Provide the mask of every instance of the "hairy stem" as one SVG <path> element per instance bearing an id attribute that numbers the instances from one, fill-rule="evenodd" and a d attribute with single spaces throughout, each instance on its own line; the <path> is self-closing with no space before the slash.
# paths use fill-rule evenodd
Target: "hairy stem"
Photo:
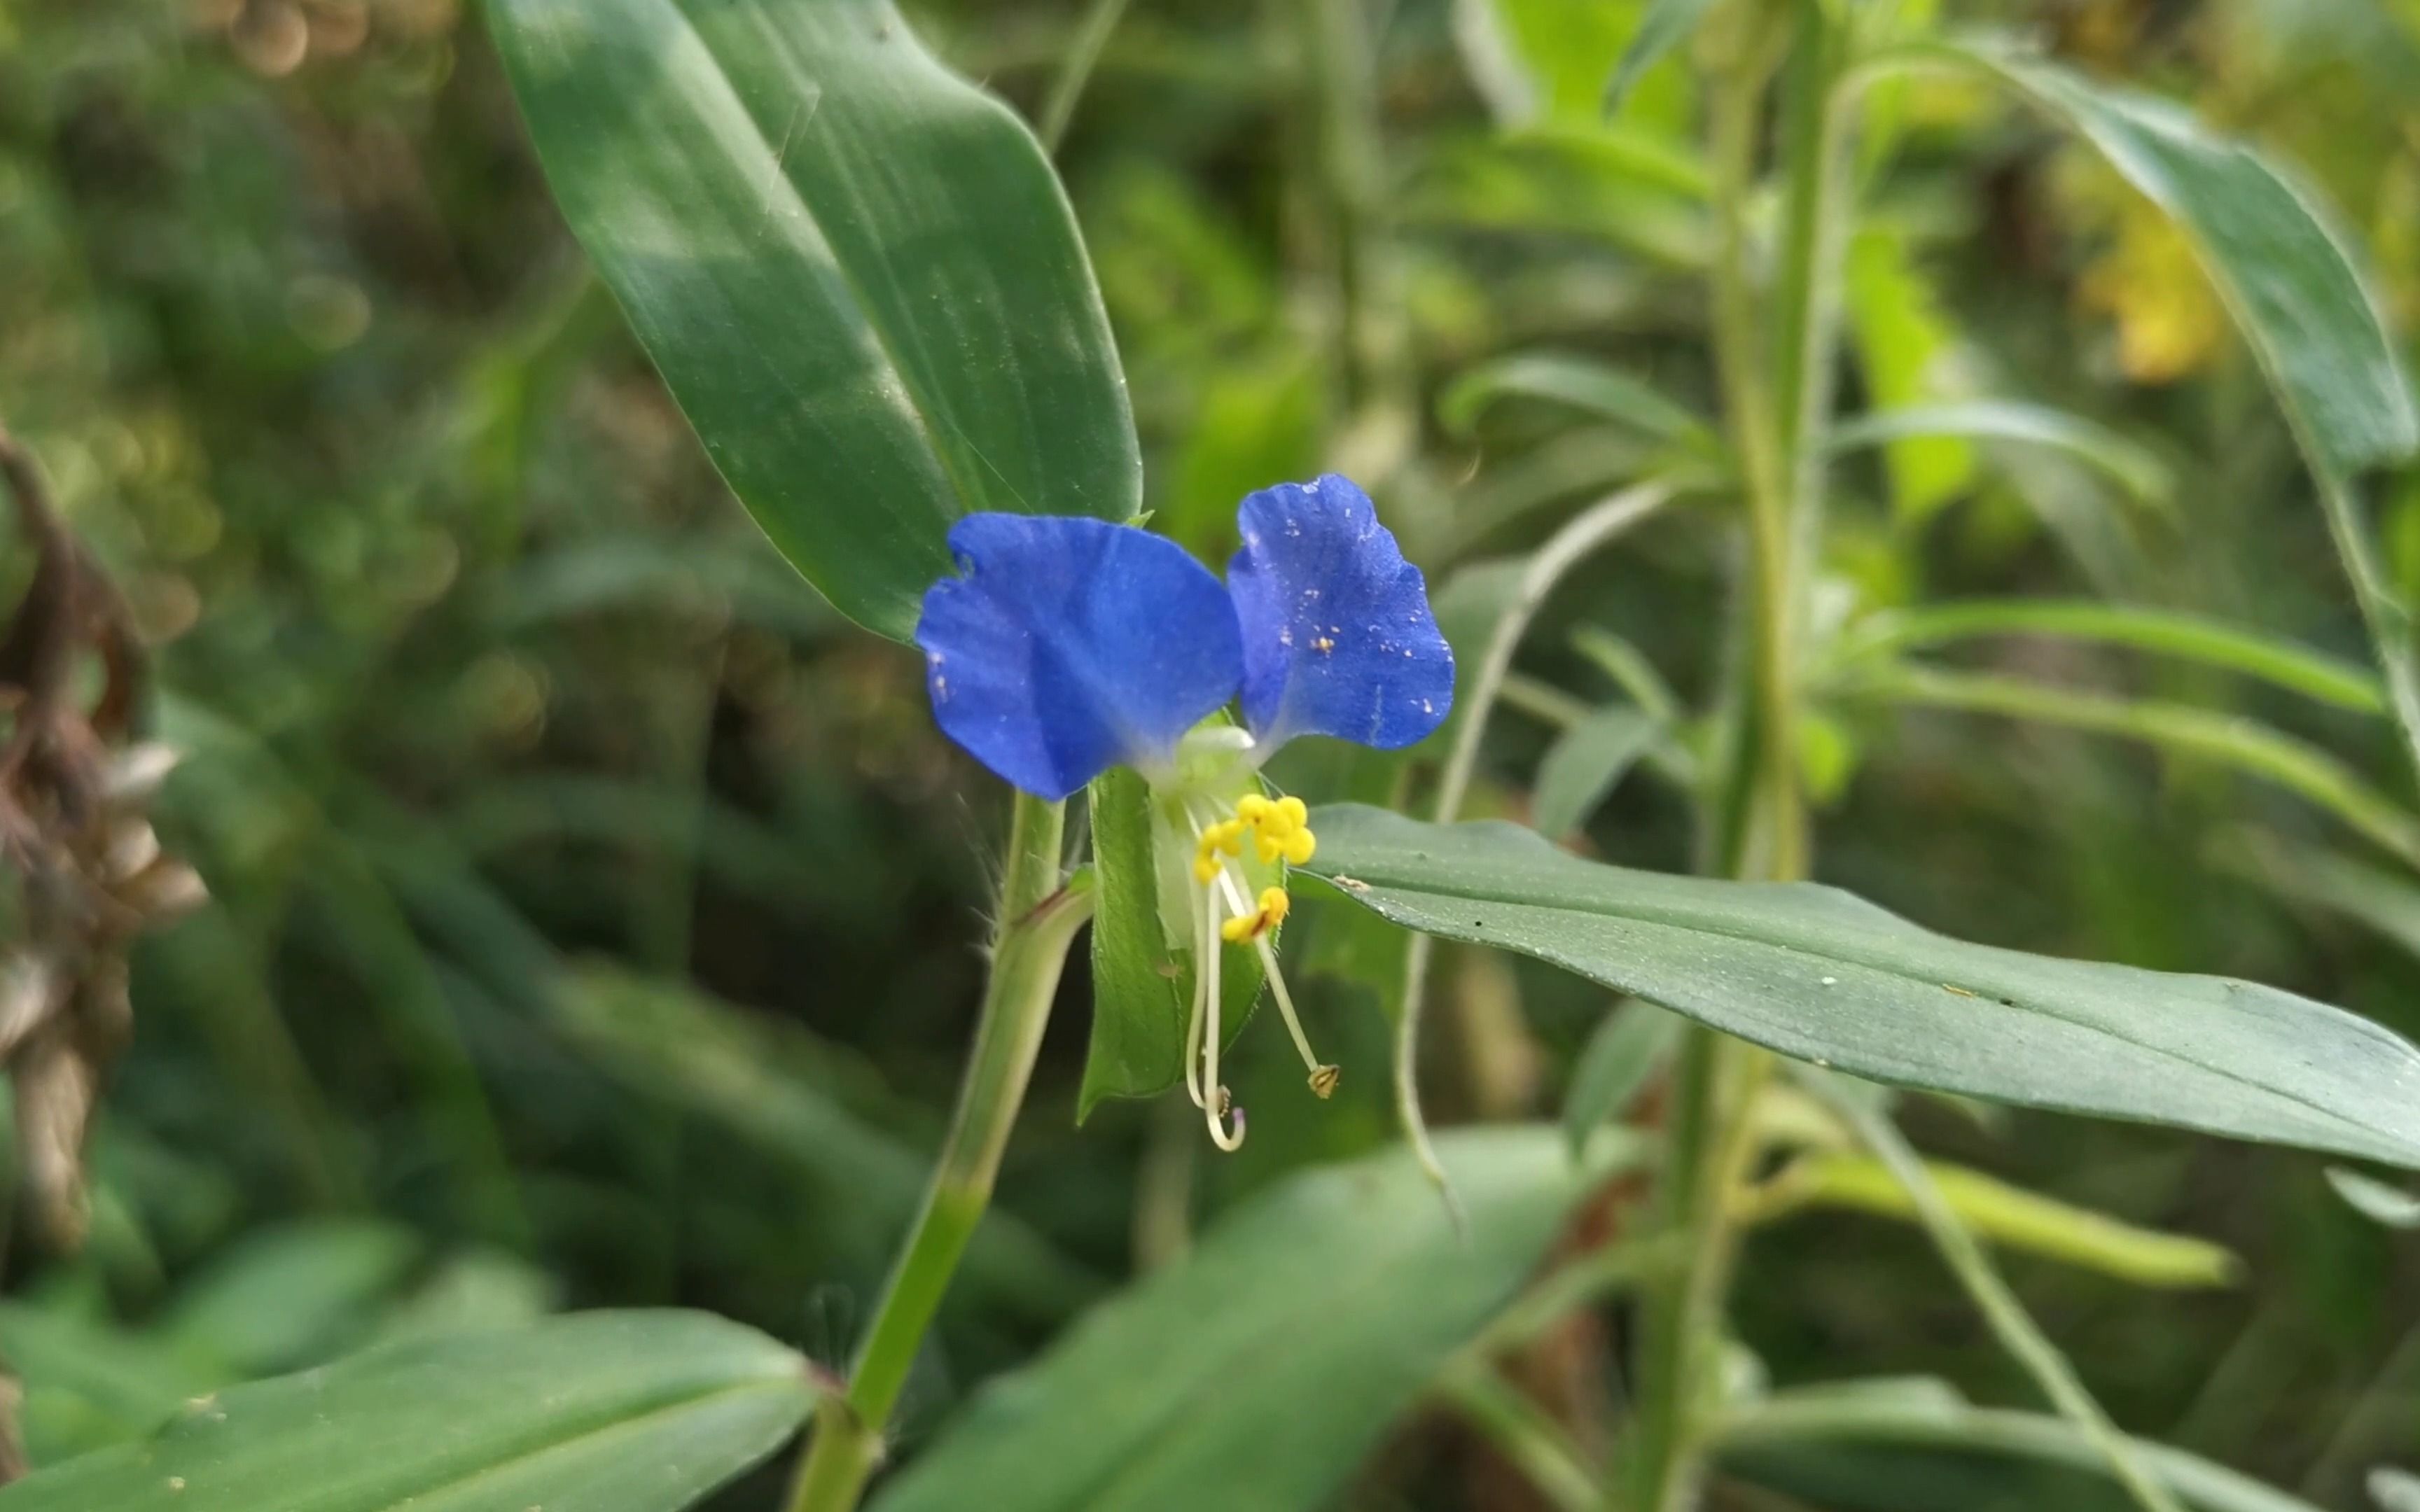
<path id="1" fill-rule="evenodd" d="M 1758 287 L 1747 223 L 1772 67 L 1771 37 L 1753 7 L 1729 12 L 1731 34 L 1712 39 L 1723 57 L 1713 77 L 1711 151 L 1716 231 L 1711 293 L 1727 429 L 1746 489 L 1749 557 L 1745 602 L 1745 689 L 1732 772 L 1720 797 L 1715 853 L 1732 876 L 1788 881 L 1807 875 L 1812 855 L 1798 770 L 1799 633 L 1821 521 L 1845 219 L 1849 105 L 1839 83 L 1850 39 L 1818 6 L 1799 6 L 1787 97 L 1787 215 L 1769 315 L 1771 341 L 1760 340 Z M 1691 1029 L 1676 1067 L 1662 1216 L 1667 1231 L 1686 1234 L 1691 1263 L 1650 1298 L 1639 1361 L 1640 1405 L 1628 1468 L 1636 1503 L 1649 1512 L 1681 1512 L 1696 1504 L 1703 1477 L 1703 1451 L 1716 1401 L 1727 1299 L 1740 1239 L 1731 1191 L 1750 1177 L 1757 1148 L 1750 1115 L 1773 1063 L 1769 1053 L 1701 1028 Z"/>
<path id="2" fill-rule="evenodd" d="M 789 1500 L 790 1512 L 845 1512 L 856 1505 L 883 1451 L 883 1435 L 925 1334 L 985 1208 L 1034 1063 L 1067 949 L 1093 907 L 1088 886 L 1061 887 L 1063 805 L 1016 795 L 990 975 L 959 1100 L 929 1188 L 855 1359 L 845 1395 L 826 1399 Z"/>

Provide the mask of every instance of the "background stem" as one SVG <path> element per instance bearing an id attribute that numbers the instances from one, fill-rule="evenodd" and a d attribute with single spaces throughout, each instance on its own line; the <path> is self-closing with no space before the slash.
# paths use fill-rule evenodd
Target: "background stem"
<path id="1" fill-rule="evenodd" d="M 1790 142 L 1785 234 L 1773 300 L 1763 307 L 1775 329 L 1761 341 L 1747 211 L 1754 192 L 1773 59 L 1771 34 L 1755 7 L 1730 12 L 1730 33 L 1709 39 L 1717 54 L 1710 131 L 1716 234 L 1711 292 L 1727 429 L 1745 484 L 1749 556 L 1745 610 L 1747 679 L 1731 776 L 1717 797 L 1716 852 L 1726 872 L 1743 878 L 1792 881 L 1807 874 L 1812 853 L 1798 771 L 1799 645 L 1807 574 L 1816 553 L 1838 320 L 1848 112 L 1837 87 L 1849 39 L 1814 6 L 1800 6 L 1790 73 Z M 1773 1063 L 1767 1051 L 1693 1026 L 1677 1061 L 1661 1217 L 1667 1231 L 1686 1234 L 1690 1262 L 1650 1297 L 1639 1363 L 1640 1402 L 1629 1480 L 1637 1504 L 1651 1512 L 1678 1512 L 1697 1503 L 1707 1428 L 1719 1406 L 1717 1383 L 1739 1230 L 1730 1193 L 1751 1175 L 1757 1149 L 1750 1113 Z"/>
<path id="2" fill-rule="evenodd" d="M 1069 944 L 1092 911 L 1089 888 L 1060 886 L 1064 805 L 1016 795 L 990 976 L 959 1100 L 926 1196 L 853 1364 L 846 1394 L 824 1403 L 789 1503 L 791 1512 L 844 1512 L 855 1506 L 881 1454 L 883 1433 L 931 1321 L 987 1202 L 1031 1074 Z"/>

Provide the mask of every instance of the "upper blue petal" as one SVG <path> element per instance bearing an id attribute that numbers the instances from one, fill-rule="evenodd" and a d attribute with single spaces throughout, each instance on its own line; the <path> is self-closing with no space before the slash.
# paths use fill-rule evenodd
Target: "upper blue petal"
<path id="1" fill-rule="evenodd" d="M 1409 746 L 1435 731 L 1450 712 L 1453 687 L 1453 656 L 1433 615 L 1420 571 L 1404 561 L 1393 534 L 1379 523 L 1370 499 L 1348 479 L 1329 473 L 1308 485 L 1281 485 L 1248 495 L 1238 511 L 1242 546 L 1231 562 L 1227 579 L 1244 640 L 1243 711 L 1257 741 L 1272 744 L 1304 733 L 1333 735 L 1382 749 Z"/>
<path id="2" fill-rule="evenodd" d="M 991 770 L 1022 791 L 1046 798 L 1063 798 L 1112 765 L 1166 762 L 1185 732 L 1234 696 L 1243 668 L 1237 624 L 1228 594 L 1207 570 L 1174 543 L 1139 529 L 1087 518 L 978 513 L 959 520 L 947 539 L 964 575 L 937 582 L 924 596 L 915 640 L 925 653 L 932 706 L 940 728 Z"/>

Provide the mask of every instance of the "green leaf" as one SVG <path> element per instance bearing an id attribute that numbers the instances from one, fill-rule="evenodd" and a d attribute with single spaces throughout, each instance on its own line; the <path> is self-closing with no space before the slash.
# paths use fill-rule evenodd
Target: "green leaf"
<path id="1" fill-rule="evenodd" d="M 1140 508 L 1140 460 L 1120 366 L 1070 209 L 1040 147 L 1006 106 L 939 67 L 886 0 L 496 0 L 489 20 L 557 200 L 724 477 L 782 551 L 846 615 L 896 640 L 910 634 L 923 590 L 951 568 L 943 537 L 954 519 L 979 509 L 1129 517 Z"/>
<path id="2" fill-rule="evenodd" d="M 2326 1179 L 2338 1196 L 2357 1211 L 2383 1227 L 2399 1229 L 2420 1228 L 2420 1197 L 2351 1169 L 2331 1166 L 2325 1172 Z"/>
<path id="3" fill-rule="evenodd" d="M 2149 741 L 2171 755 L 2216 763 L 2277 784 L 2333 812 L 2371 841 L 2414 865 L 2420 865 L 2420 819 L 2320 748 L 2250 719 L 2193 706 L 2081 691 L 2032 680 L 1947 671 L 1911 663 L 1873 671 L 1842 688 L 1846 692 L 1905 703 L 1998 715 Z"/>
<path id="4" fill-rule="evenodd" d="M 1194 895 L 1182 885 L 1171 889 L 1160 873 L 1156 847 L 1183 842 L 1180 859 L 1190 860 L 1191 847 L 1176 839 L 1167 820 L 1155 818 L 1151 791 L 1140 775 L 1116 767 L 1090 784 L 1089 802 L 1097 887 L 1092 938 L 1094 1016 L 1078 1105 L 1079 1121 L 1105 1097 L 1150 1097 L 1183 1082 L 1185 1040 L 1194 990 L 1193 951 L 1170 939 L 1165 911 L 1189 907 Z M 1257 1001 L 1264 979 L 1256 950 L 1232 948 L 1220 959 L 1221 1048 L 1240 1031 Z M 1254 857 L 1233 862 L 1249 875 L 1260 868 Z M 1250 875 L 1251 892 L 1276 878 Z"/>
<path id="5" fill-rule="evenodd" d="M 2093 143 L 2119 174 L 2190 232 L 2323 480 L 2348 480 L 2371 468 L 2398 462 L 2420 450 L 2420 418 L 2395 347 L 2345 241 L 2309 194 L 2255 150 L 2209 130 L 2188 110 L 2157 96 L 2100 85 L 2048 61 L 1989 43 L 1942 45 L 1940 54 L 1987 69 L 2055 114 Z"/>
<path id="6" fill-rule="evenodd" d="M 1569 354 L 1542 351 L 1513 354 L 1480 364 L 1459 377 L 1442 393 L 1437 407 L 1440 423 L 1451 433 L 1465 437 L 1471 435 L 1482 411 L 1503 397 L 1543 399 L 1627 425 L 1651 436 L 1671 440 L 1692 437 L 1711 439 L 1711 429 L 1704 418 L 1626 371 L 1604 363 Z"/>
<path id="7" fill-rule="evenodd" d="M 1452 22 L 1455 38 L 1478 90 L 1498 124 L 1512 127 L 1545 121 L 1588 122 L 1597 116 L 1604 83 L 1623 45 L 1626 20 L 1617 0 L 1454 0 Z"/>
<path id="8" fill-rule="evenodd" d="M 1160 920 L 1147 783 L 1136 773 L 1118 767 L 1093 781 L 1089 793 L 1093 855 L 1097 882 L 1091 939 L 1094 1011 L 1078 1112 L 1080 1122 L 1105 1096 L 1145 1096 L 1165 1089 L 1184 1076 L 1184 1045 L 1190 994 Z"/>
<path id="9" fill-rule="evenodd" d="M 1942 398 L 1958 340 L 1931 285 L 1916 266 L 1903 237 L 1887 229 L 1869 228 L 1849 248 L 1843 281 L 1850 325 L 1870 400 L 1883 421 Z M 1972 486 L 1975 473 L 1974 451 L 1962 435 L 1918 426 L 1883 438 L 1895 516 L 1905 521 L 1919 522 Z"/>
<path id="10" fill-rule="evenodd" d="M 1608 115 L 1619 110 L 1640 77 L 1690 32 L 1706 12 L 1710 0 L 1650 0 L 1649 8 L 1621 57 L 1606 89 L 1605 108 Z"/>
<path id="11" fill-rule="evenodd" d="M 2054 64 L 1988 42 L 1912 45 L 1901 54 L 1914 62 L 1943 62 L 1987 70 L 2055 114 L 2092 142 L 2119 174 L 2186 229 L 2276 395 L 2318 483 L 2319 497 L 2386 677 L 2393 705 L 2412 758 L 2420 764 L 2420 650 L 2415 650 L 2412 609 L 2397 595 L 2371 537 L 2364 473 L 2402 462 L 2420 450 L 2420 416 L 2394 342 L 2339 231 L 2313 197 L 2261 155 L 2209 130 L 2187 110 L 2158 97 L 2100 85 Z"/>
<path id="12" fill-rule="evenodd" d="M 262 1230 L 249 1236 L 184 1291 L 166 1327 L 172 1344 L 240 1378 L 288 1369 L 321 1359 L 359 1339 L 358 1329 L 375 1304 L 394 1295 L 419 1249 L 410 1231 L 396 1225 L 366 1220 L 319 1220 Z"/>
<path id="13" fill-rule="evenodd" d="M 1575 1155 L 1583 1150 L 1597 1129 L 1621 1114 L 1646 1086 L 1677 1046 L 1683 1021 L 1652 1004 L 1635 999 L 1621 1003 L 1600 1023 L 1575 1064 L 1561 1113 L 1565 1138 Z"/>
<path id="14" fill-rule="evenodd" d="M 1579 828 L 1640 758 L 1663 735 L 1666 726 L 1639 710 L 1624 706 L 1598 710 L 1565 731 L 1549 748 L 1540 766 L 1533 797 L 1533 823 L 1540 833 L 1559 841 Z"/>
<path id="15" fill-rule="evenodd" d="M 242 1386 L 194 1401 L 150 1441 L 87 1455 L 0 1490 L 0 1512 L 514 1512 L 526 1507 L 577 1507 L 582 1512 L 671 1512 L 689 1505 L 778 1447 L 802 1422 L 814 1396 L 805 1360 L 743 1326 L 700 1313 L 590 1313 L 507 1332 L 455 1336 L 376 1350 L 311 1372 Z"/>
<path id="16" fill-rule="evenodd" d="M 1925 437 L 2014 441 L 2056 448 L 2096 468 L 2142 503 L 2163 503 L 2170 497 L 2174 480 L 2170 470 L 2156 455 L 2102 424 L 2055 408 L 2011 400 L 1979 400 L 1963 402 L 1909 405 L 1863 415 L 1834 427 L 1826 440 L 1835 454 L 1869 445 L 1900 443 Z"/>
<path id="17" fill-rule="evenodd" d="M 2059 1419 L 2033 1413 L 1970 1407 L 1945 1384 L 1925 1393 L 1869 1391 L 1848 1384 L 1794 1389 L 1735 1414 L 1717 1428 L 1717 1449 L 1726 1468 L 1749 1479 L 1828 1505 L 1844 1497 L 1850 1504 L 1884 1512 L 1931 1512 L 1931 1508 L 1990 1504 L 2097 1508 L 2106 1460 L 2082 1432 Z M 2202 1512 L 2319 1512 L 2312 1504 L 2184 1451 L 2137 1439 L 2133 1452 L 2149 1475 Z"/>
<path id="18" fill-rule="evenodd" d="M 846 1270 L 877 1274 L 923 1197 L 932 1159 L 923 1143 L 892 1134 L 891 1125 L 916 1126 L 927 1115 L 890 1096 L 865 1068 L 793 1023 L 749 1011 L 690 986 L 598 964 L 558 975 L 546 994 L 547 1025 L 586 1060 L 638 1096 L 664 1104 L 778 1161 L 783 1188 L 819 1211 L 815 1239 Z M 1078 1305 L 1096 1282 L 1006 1206 L 995 1205 L 980 1219 L 956 1282 L 961 1295 L 999 1305 L 1048 1312 Z"/>
<path id="19" fill-rule="evenodd" d="M 2034 599 L 1976 599 L 1949 601 L 1873 615 L 1858 622 L 1843 639 L 1843 659 L 1856 659 L 1982 636 L 2043 635 L 2098 641 L 2176 656 L 2267 681 L 2275 687 L 2338 706 L 2366 713 L 2384 713 L 2386 703 L 2377 677 L 2366 669 L 2285 640 L 2199 615 L 2142 607 L 2081 600 Z"/>
<path id="20" fill-rule="evenodd" d="M 1457 1350 L 1530 1273 L 1590 1179 L 1571 1164 L 1552 1129 L 1533 1127 L 1459 1131 L 1439 1139 L 1439 1153 L 1472 1209 L 1459 1234 L 1420 1169 L 1402 1149 L 1300 1175 L 1224 1219 L 1190 1256 L 1098 1309 L 1037 1364 L 987 1388 L 955 1425 L 877 1500 L 875 1512 L 1204 1512 L 1322 1506 Z"/>
<path id="21" fill-rule="evenodd" d="M 2420 1051 L 2371 1023 L 2317 1002 L 2252 983 L 2035 956 L 1947 939 L 1838 889 L 1807 885 L 1742 884 L 1625 870 L 1583 861 L 1509 824 L 1432 826 L 1378 810 L 1344 805 L 1315 811 L 1320 848 L 1311 869 L 1396 924 L 1529 954 L 1785 1054 L 1879 1081 L 2026 1105 L 2146 1121 L 2420 1167 L 2420 1116 L 2408 1092 L 2420 1073 Z"/>
<path id="22" fill-rule="evenodd" d="M 2146 1228 L 2009 1184 L 1970 1167 L 1928 1162 L 1932 1180 L 1951 1210 L 1975 1234 L 1994 1244 L 2045 1257 L 2149 1288 L 2196 1288 L 2232 1285 L 2240 1274 L 2240 1263 L 2226 1248 L 2200 1239 Z M 1885 1165 L 1870 1156 L 1826 1151 L 1807 1157 L 1772 1183 L 1768 1199 L 1779 1212 L 1804 1206 L 1841 1208 L 1906 1221 L 1918 1216 L 1915 1200 Z"/>

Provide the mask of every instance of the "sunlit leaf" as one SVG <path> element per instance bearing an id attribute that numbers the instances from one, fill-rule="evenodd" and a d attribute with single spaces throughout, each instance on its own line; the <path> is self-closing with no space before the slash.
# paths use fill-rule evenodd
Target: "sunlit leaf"
<path id="1" fill-rule="evenodd" d="M 887 1 L 503 0 L 487 13 L 558 202 L 723 475 L 782 551 L 845 614 L 894 639 L 911 632 L 922 591 L 951 568 L 943 538 L 953 519 L 978 509 L 1128 517 L 1140 507 L 1139 456 L 1119 363 L 1072 216 L 1039 146 L 1007 107 L 941 69 Z"/>
<path id="2" fill-rule="evenodd" d="M 1981 1239 L 1994 1244 L 2044 1257 L 2147 1287 L 2213 1287 L 2232 1284 L 2241 1269 L 2234 1256 L 2224 1247 L 2200 1239 L 2149 1229 L 2021 1188 L 1964 1166 L 1931 1162 L 1929 1168 L 1936 1186 L 1956 1215 Z M 1841 1152 L 1812 1154 L 1776 1180 L 1771 1197 L 1786 1209 L 1802 1205 L 1840 1208 L 1901 1219 L 1914 1219 L 1917 1209 L 1906 1189 L 1884 1164 L 1869 1156 Z"/>
<path id="3" fill-rule="evenodd" d="M 1649 0 L 1648 8 L 1621 59 L 1606 90 L 1606 108 L 1608 113 L 1620 109 L 1639 78 L 1686 36 L 1709 8 L 1709 0 Z"/>
<path id="4" fill-rule="evenodd" d="M 2147 1121 L 2420 1166 L 2420 1112 L 2409 1093 L 2420 1072 L 2420 1051 L 2374 1024 L 2308 999 L 2247 982 L 2050 958 L 1952 941 L 1841 891 L 1809 885 L 1742 884 L 1625 870 L 1583 861 L 1509 824 L 1435 826 L 1348 805 L 1315 812 L 1321 845 L 1311 869 L 1364 905 L 1406 927 L 1532 955 L 1786 1054 L 1876 1080 L 2034 1106 Z"/>
<path id="5" fill-rule="evenodd" d="M 1876 419 L 1887 423 L 1897 412 L 1955 397 L 1949 371 L 1958 343 L 1938 297 L 1915 262 L 1903 236 L 1880 228 L 1867 230 L 1852 243 L 1843 274 L 1850 326 Z M 1974 450 L 1963 434 L 1916 426 L 1871 436 L 1869 440 L 1885 446 L 1894 510 L 1902 520 L 1920 521 L 1971 486 L 1975 470 Z"/>

